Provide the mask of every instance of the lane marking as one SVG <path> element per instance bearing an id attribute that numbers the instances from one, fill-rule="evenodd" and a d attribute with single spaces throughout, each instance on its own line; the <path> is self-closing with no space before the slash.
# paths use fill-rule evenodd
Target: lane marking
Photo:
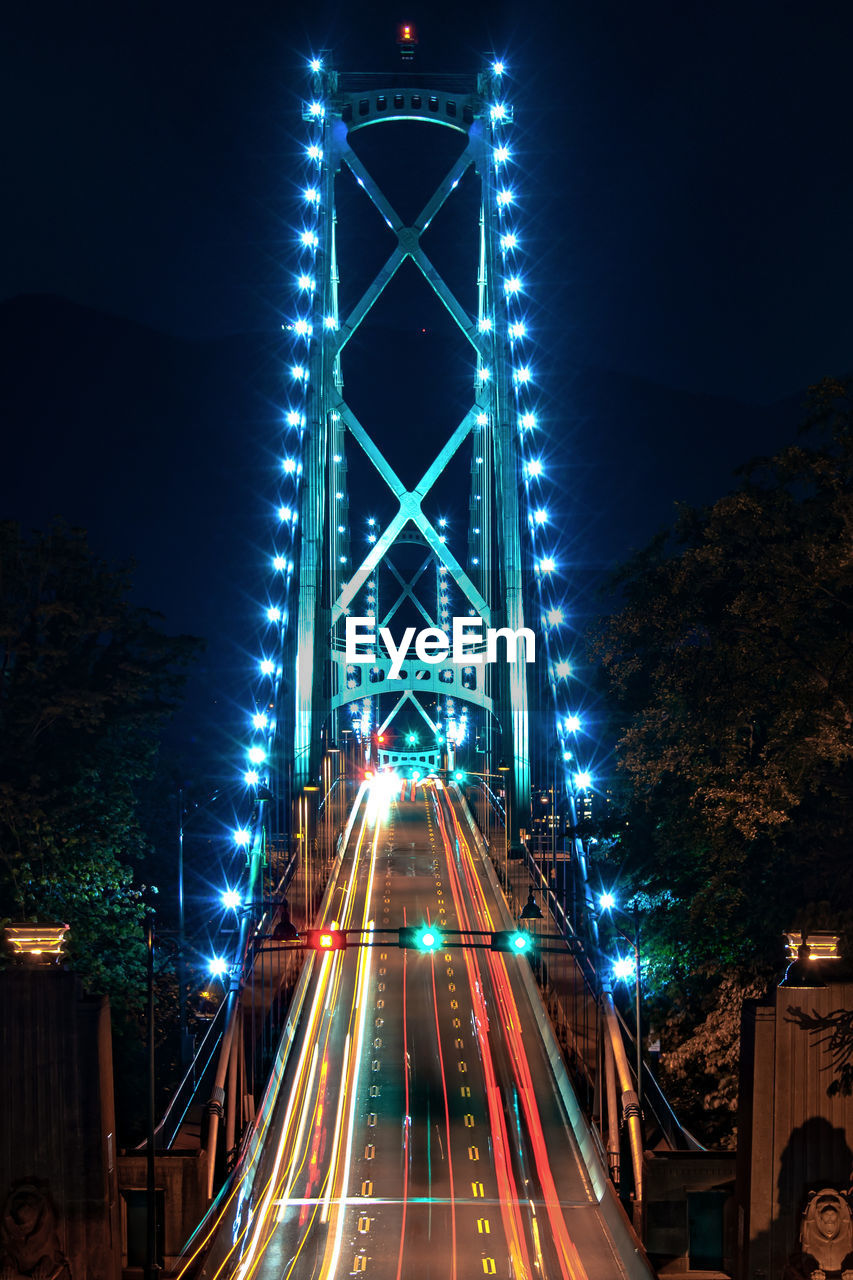
<path id="1" fill-rule="evenodd" d="M 469 1146 L 468 1150 L 469 1160 L 474 1161 L 479 1161 L 479 1152 L 477 1146 Z"/>
<path id="2" fill-rule="evenodd" d="M 490 1234 L 490 1220 L 487 1218 L 479 1218 L 477 1221 L 477 1225 L 478 1233 L 483 1234 Z"/>

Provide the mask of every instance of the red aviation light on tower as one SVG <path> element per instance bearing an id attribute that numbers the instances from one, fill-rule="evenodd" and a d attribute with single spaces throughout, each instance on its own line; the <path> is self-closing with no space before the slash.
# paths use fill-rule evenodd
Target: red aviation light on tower
<path id="1" fill-rule="evenodd" d="M 415 29 L 411 24 L 405 23 L 398 26 L 397 43 L 403 61 L 412 61 L 414 54 L 414 49 L 418 42 Z"/>

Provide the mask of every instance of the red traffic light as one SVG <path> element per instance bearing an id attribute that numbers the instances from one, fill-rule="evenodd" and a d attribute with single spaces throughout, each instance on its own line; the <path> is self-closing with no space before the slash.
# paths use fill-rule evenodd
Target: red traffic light
<path id="1" fill-rule="evenodd" d="M 306 949 L 319 951 L 345 950 L 347 946 L 346 932 L 342 930 L 332 929 L 308 929 L 305 933 L 305 940 L 304 944 Z"/>

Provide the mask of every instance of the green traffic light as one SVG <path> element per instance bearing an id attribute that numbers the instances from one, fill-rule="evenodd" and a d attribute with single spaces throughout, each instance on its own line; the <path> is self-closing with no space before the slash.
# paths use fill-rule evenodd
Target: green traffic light
<path id="1" fill-rule="evenodd" d="M 422 930 L 419 939 L 419 945 L 425 950 L 436 950 L 441 944 L 441 940 L 437 932 L 429 928 Z"/>

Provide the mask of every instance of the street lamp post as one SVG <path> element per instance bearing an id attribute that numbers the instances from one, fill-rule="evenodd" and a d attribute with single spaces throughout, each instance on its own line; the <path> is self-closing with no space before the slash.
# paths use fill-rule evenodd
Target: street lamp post
<path id="1" fill-rule="evenodd" d="M 641 1108 L 643 1095 L 642 1080 L 642 1036 L 641 1023 L 640 948 L 640 913 L 638 904 L 635 900 L 631 915 L 633 922 L 633 938 L 612 921 L 614 929 L 631 947 L 634 952 L 634 972 L 635 988 L 634 993 L 635 1015 L 635 1024 L 636 1076 L 638 1103 Z M 610 912 L 615 911 L 627 916 L 629 913 L 618 907 L 612 894 L 606 893 L 601 895 L 600 902 L 603 910 Z M 616 977 L 626 978 L 629 972 L 621 960 L 615 967 Z"/>
<path id="2" fill-rule="evenodd" d="M 148 1090 L 147 1108 L 146 1181 L 146 1257 L 145 1280 L 156 1280 L 158 1272 L 157 1259 L 157 1233 L 155 1147 L 155 1114 L 156 1102 L 155 1093 L 154 960 L 155 942 L 153 909 L 146 915 L 147 985 L 147 1028 Z"/>

